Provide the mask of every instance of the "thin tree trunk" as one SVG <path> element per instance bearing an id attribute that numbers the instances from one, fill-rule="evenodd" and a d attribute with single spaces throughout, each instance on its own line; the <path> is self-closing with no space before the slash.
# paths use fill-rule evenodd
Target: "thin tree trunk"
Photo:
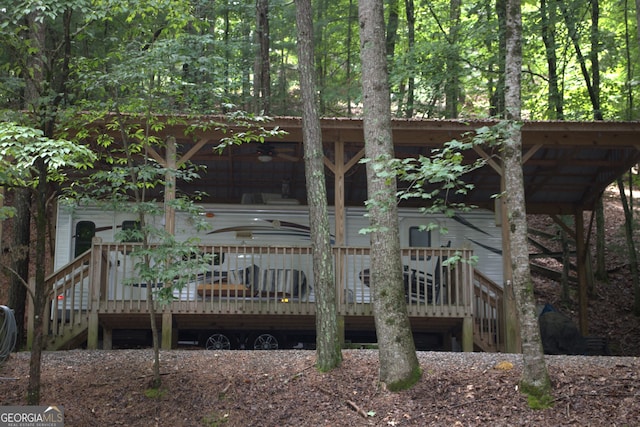
<path id="1" fill-rule="evenodd" d="M 405 4 L 407 25 L 407 38 L 409 55 L 409 59 L 412 63 L 413 61 L 415 46 L 415 6 L 413 0 L 405 0 Z M 411 73 L 408 78 L 407 84 L 406 95 L 405 118 L 412 118 L 414 113 L 415 93 L 415 77 L 413 73 Z"/>
<path id="2" fill-rule="evenodd" d="M 377 337 L 379 346 L 380 380 L 389 390 L 398 390 L 410 387 L 419 380 L 421 374 L 405 303 L 396 198 L 396 181 L 387 161 L 394 156 L 391 128 L 391 111 L 385 46 L 383 0 L 370 0 L 359 4 L 360 38 L 364 116 L 364 133 L 366 158 L 371 159 L 367 165 L 368 195 L 368 207 L 372 231 L 371 236 L 371 284 L 373 295 L 373 308 Z"/>
<path id="3" fill-rule="evenodd" d="M 458 100 L 460 95 L 459 80 L 460 71 L 458 47 L 458 38 L 461 8 L 461 0 L 450 0 L 450 10 L 449 21 L 450 25 L 448 37 L 448 52 L 446 60 L 445 100 L 445 118 L 458 118 Z"/>
<path id="4" fill-rule="evenodd" d="M 506 45 L 506 14 L 507 0 L 496 0 L 496 11 L 498 23 L 498 47 L 497 60 L 498 76 L 493 93 L 490 93 L 490 101 L 489 114 L 493 117 L 504 117 L 505 111 L 505 67 Z"/>
<path id="5" fill-rule="evenodd" d="M 42 352 L 44 347 L 45 313 L 47 294 L 45 286 L 46 233 L 47 219 L 46 213 L 47 187 L 47 168 L 43 159 L 37 159 L 36 164 L 38 172 L 38 185 L 35 199 L 36 219 L 35 281 L 34 298 L 34 312 L 35 318 L 30 362 L 29 379 L 27 390 L 27 404 L 32 405 L 40 405 L 40 388 Z"/>
<path id="6" fill-rule="evenodd" d="M 622 178 L 618 178 L 617 183 L 620 195 L 620 198 L 625 216 L 625 222 L 624 224 L 630 271 L 632 277 L 634 296 L 633 312 L 636 316 L 640 316 L 640 280 L 638 268 L 638 261 L 635 243 L 633 237 L 634 228 L 632 214 L 625 192 L 624 184 Z"/>
<path id="7" fill-rule="evenodd" d="M 20 277 L 10 274 L 10 283 L 8 299 L 9 307 L 13 309 L 16 321 L 17 331 L 16 352 L 24 342 L 25 323 L 24 325 L 27 290 L 23 283 L 28 283 L 29 271 L 29 255 L 31 224 L 31 190 L 27 189 L 15 189 L 13 192 L 13 200 L 12 205 L 17 212 L 11 222 L 12 226 L 11 262 L 12 268 Z"/>
<path id="8" fill-rule="evenodd" d="M 596 120 L 602 120 L 603 118 L 598 94 L 599 88 L 595 89 L 587 68 L 586 61 L 581 49 L 577 32 L 576 25 L 570 12 L 565 2 L 560 1 L 558 3 L 562 12 L 569 36 L 573 43 L 576 54 L 589 96 L 593 109 L 593 115 Z"/>
<path id="9" fill-rule="evenodd" d="M 397 37 L 397 33 L 399 22 L 399 0 L 389 0 L 387 4 L 388 14 L 387 26 L 386 35 L 386 53 L 389 58 L 393 58 L 395 53 L 395 49 Z"/>
<path id="10" fill-rule="evenodd" d="M 353 11 L 353 0 L 349 0 L 349 5 L 347 23 L 347 51 L 346 72 L 347 94 L 347 116 L 351 117 L 353 113 L 352 110 L 352 99 L 351 95 L 352 75 L 352 51 L 353 33 L 352 29 Z"/>
<path id="11" fill-rule="evenodd" d="M 596 207 L 596 270 L 595 275 L 598 280 L 607 281 L 608 277 L 606 266 L 605 223 L 604 209 L 603 196 L 601 195 L 598 199 Z"/>
<path id="12" fill-rule="evenodd" d="M 312 15 L 311 0 L 296 0 L 296 16 L 298 39 L 298 60 L 303 108 L 303 140 L 305 156 L 305 168 L 307 192 L 309 200 L 309 214 L 313 252 L 313 268 L 316 297 L 316 338 L 317 367 L 323 373 L 339 366 L 342 359 L 340 337 L 337 320 L 338 316 L 337 309 L 335 284 L 333 270 L 333 254 L 331 245 L 330 226 L 328 212 L 322 136 L 318 111 L 318 102 L 315 77 Z"/>
<path id="13" fill-rule="evenodd" d="M 523 366 L 521 385 L 523 392 L 538 399 L 545 404 L 549 404 L 551 387 L 544 356 L 535 304 L 533 285 L 530 270 L 527 237 L 527 223 L 522 164 L 522 135 L 517 121 L 521 121 L 521 79 L 522 57 L 522 21 L 520 0 L 507 0 L 507 9 L 505 101 L 507 119 L 511 122 L 509 135 L 504 142 L 503 154 L 505 187 L 509 226 L 511 231 L 509 240 L 511 257 L 513 287 L 522 338 Z"/>
<path id="14" fill-rule="evenodd" d="M 256 35 L 258 48 L 256 56 L 256 70 L 255 95 L 258 107 L 257 114 L 269 114 L 270 108 L 270 88 L 271 84 L 270 77 L 270 51 L 269 16 L 269 0 L 256 0 L 257 24 Z"/>
<path id="15" fill-rule="evenodd" d="M 555 1 L 553 1 L 547 6 L 547 0 L 541 0 L 540 13 L 541 11 L 541 26 L 542 38 L 545 45 L 545 49 L 547 62 L 549 83 L 548 94 L 548 103 L 547 110 L 549 119 L 564 120 L 563 105 L 563 100 L 559 89 L 558 80 L 557 64 L 556 45 L 556 10 Z"/>
<path id="16" fill-rule="evenodd" d="M 36 227 L 35 274 L 35 288 L 33 292 L 33 312 L 35 317 L 34 321 L 33 336 L 29 369 L 29 380 L 27 388 L 27 404 L 37 406 L 40 402 L 41 362 L 44 343 L 44 314 L 46 302 L 44 288 L 46 249 L 46 191 L 47 187 L 46 174 L 46 168 L 42 159 L 35 161 L 39 174 L 38 188 L 34 194 L 34 202 Z M 46 34 L 44 24 L 40 22 L 41 15 L 37 12 L 32 12 L 28 18 L 29 37 L 33 47 L 37 49 L 39 54 L 31 56 L 29 64 L 29 73 L 31 77 L 27 82 L 27 87 L 25 93 L 25 101 L 28 105 L 29 110 L 41 112 L 41 94 L 44 83 L 44 70 L 45 40 Z M 41 125 L 46 136 L 50 136 L 43 121 Z"/>

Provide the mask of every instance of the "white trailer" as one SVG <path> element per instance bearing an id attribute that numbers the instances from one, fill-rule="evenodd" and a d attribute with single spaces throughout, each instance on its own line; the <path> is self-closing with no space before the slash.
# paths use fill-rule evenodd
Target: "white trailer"
<path id="1" fill-rule="evenodd" d="M 180 301 L 194 301 L 209 298 L 240 297 L 237 290 L 204 293 L 202 286 L 214 283 L 243 284 L 242 298 L 252 299 L 284 297 L 312 303 L 315 299 L 311 252 L 297 249 L 309 248 L 311 240 L 307 207 L 298 204 L 295 200 L 285 199 L 272 195 L 253 196 L 243 198 L 246 203 L 234 205 L 224 204 L 203 204 L 203 214 L 210 227 L 207 231 L 197 232 L 186 216 L 177 212 L 175 232 L 177 238 L 198 237 L 201 244 L 222 252 L 218 263 L 212 264 L 210 271 L 191 281 L 183 289 L 174 291 L 173 296 Z M 477 210 L 457 214 L 450 218 L 442 216 L 425 216 L 416 209 L 400 208 L 399 213 L 400 240 L 402 248 L 434 248 L 447 247 L 471 250 L 477 259 L 476 269 L 498 284 L 502 283 L 502 258 L 501 227 L 497 225 L 493 211 Z M 104 242 L 114 242 L 117 231 L 124 228 L 135 226 L 136 214 L 103 209 L 95 206 L 76 206 L 72 208 L 61 205 L 57 214 L 54 264 L 57 271 L 90 247 L 93 237 L 99 237 Z M 146 299 L 145 285 L 130 279 L 135 276 L 134 261 L 125 251 L 114 251 L 109 258 L 108 299 L 116 301 L 140 301 Z M 408 293 L 407 298 L 430 303 L 440 297 L 435 285 L 436 257 L 426 263 L 424 257 L 404 256 L 405 284 Z M 338 295 L 347 303 L 367 303 L 371 301 L 368 278 L 369 256 L 347 255 L 342 273 L 346 283 L 343 295 Z M 369 235 L 360 232 L 368 226 L 365 208 L 349 207 L 345 211 L 345 247 L 369 247 Z M 244 246 L 251 247 L 290 248 L 291 252 L 245 252 L 221 249 Z M 86 308 L 88 283 L 76 291 L 72 299 Z M 163 227 L 165 220 L 161 217 L 146 219 L 158 227 Z M 439 228 L 424 232 L 420 226 L 436 223 Z M 330 224 L 335 224 L 334 212 L 330 211 Z M 256 200 L 265 202 L 257 205 Z"/>
<path id="2" fill-rule="evenodd" d="M 261 245 L 295 247 L 308 247 L 311 243 L 308 213 L 308 208 L 297 204 L 295 200 L 264 196 L 265 204 L 203 204 L 205 218 L 210 225 L 209 231 L 196 232 L 185 216 L 178 212 L 176 216 L 176 237 L 183 238 L 198 236 L 203 245 Z M 479 209 L 457 214 L 451 218 L 431 215 L 425 216 L 416 209 L 399 208 L 400 243 L 402 248 L 417 247 L 446 247 L 472 249 L 477 259 L 476 268 L 496 283 L 501 284 L 503 271 L 501 227 L 496 222 L 493 212 Z M 117 230 L 133 226 L 136 219 L 134 213 L 110 211 L 95 206 L 69 207 L 61 206 L 57 213 L 54 268 L 59 269 L 90 247 L 93 236 L 99 237 L 105 242 L 114 242 Z M 233 257 L 224 257 L 220 270 L 232 265 L 243 266 L 256 265 L 262 269 L 276 268 L 281 270 L 294 268 L 303 271 L 308 281 L 309 289 L 313 290 L 313 274 L 310 263 L 307 259 L 299 265 L 287 265 L 285 260 L 274 257 L 262 260 L 259 255 L 247 255 L 245 262 Z M 369 245 L 369 236 L 361 232 L 369 224 L 363 207 L 347 207 L 345 211 L 345 247 L 364 247 Z M 132 269 L 133 263 L 123 258 L 111 262 L 115 269 Z M 163 227 L 164 218 L 157 217 L 149 219 L 156 227 Z M 439 227 L 430 231 L 421 231 L 420 226 L 436 223 Z M 330 211 L 330 224 L 335 224 L 333 211 Z M 360 270 L 370 267 L 364 264 Z"/>

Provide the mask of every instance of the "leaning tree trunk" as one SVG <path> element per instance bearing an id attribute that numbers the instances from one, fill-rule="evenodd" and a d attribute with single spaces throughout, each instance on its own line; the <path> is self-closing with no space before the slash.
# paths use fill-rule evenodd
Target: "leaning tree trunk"
<path id="1" fill-rule="evenodd" d="M 309 201 L 309 214 L 313 252 L 313 268 L 316 298 L 317 366 L 319 370 L 325 372 L 339 366 L 342 359 L 337 310 L 335 285 L 333 270 L 333 256 L 330 235 L 330 226 L 328 214 L 326 184 L 324 169 L 322 136 L 319 117 L 314 62 L 313 30 L 311 0 L 296 0 L 296 18 L 297 24 L 299 69 L 303 108 L 303 141 L 304 145 L 306 184 Z"/>
<path id="2" fill-rule="evenodd" d="M 411 387 L 421 376 L 410 325 L 404 295 L 396 196 L 396 182 L 393 170 L 387 165 L 394 154 L 391 127 L 391 111 L 385 47 L 383 0 L 372 0 L 359 3 L 360 37 L 362 76 L 362 88 L 364 112 L 364 136 L 366 157 L 371 161 L 367 164 L 368 196 L 368 207 L 372 231 L 371 236 L 371 279 L 373 295 L 373 309 L 379 348 L 380 370 L 380 380 L 390 391 Z"/>
<path id="3" fill-rule="evenodd" d="M 503 147 L 504 176 L 510 234 L 510 246 L 513 288 L 515 295 L 522 340 L 523 366 L 521 385 L 523 392 L 538 399 L 545 404 L 550 402 L 551 385 L 546 366 L 539 328 L 530 269 L 527 236 L 527 223 L 522 164 L 522 136 L 518 122 L 521 118 L 521 78 L 522 56 L 522 28 L 520 0 L 507 0 L 507 13 L 505 99 L 507 118 L 510 122 L 510 130 Z"/>

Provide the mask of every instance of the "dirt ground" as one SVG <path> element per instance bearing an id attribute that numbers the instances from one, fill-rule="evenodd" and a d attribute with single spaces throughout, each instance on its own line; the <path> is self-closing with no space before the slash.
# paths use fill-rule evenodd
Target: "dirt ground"
<path id="1" fill-rule="evenodd" d="M 66 426 L 281 426 L 604 426 L 635 426 L 640 422 L 640 358 L 566 356 L 548 356 L 548 366 L 554 386 L 555 407 L 542 410 L 530 410 L 525 398 L 517 389 L 521 368 L 520 356 L 500 354 L 419 352 L 423 372 L 420 382 L 410 390 L 392 394 L 377 386 L 378 354 L 376 350 L 345 350 L 343 366 L 329 373 L 320 373 L 314 368 L 315 352 L 302 350 L 241 351 L 176 350 L 161 353 L 163 386 L 158 394 L 149 393 L 148 386 L 151 376 L 152 352 L 148 350 L 124 350 L 102 351 L 73 350 L 47 353 L 44 358 L 42 404 L 64 406 Z M 0 370 L 0 404 L 5 405 L 23 404 L 28 371 L 28 353 L 19 353 L 11 356 Z"/>
<path id="2" fill-rule="evenodd" d="M 392 393 L 378 387 L 378 353 L 374 350 L 344 350 L 342 367 L 329 373 L 318 373 L 314 366 L 316 352 L 301 350 L 256 351 L 209 351 L 196 349 L 161 352 L 163 386 L 157 394 L 148 390 L 152 369 L 152 353 L 149 349 L 102 351 L 77 350 L 45 353 L 43 361 L 41 404 L 64 406 L 66 426 L 281 426 L 640 426 L 640 319 L 632 315 L 633 289 L 625 253 L 621 209 L 614 194 L 607 204 L 607 266 L 609 281 L 595 283 L 589 303 L 589 334 L 604 337 L 613 357 L 546 356 L 554 390 L 555 406 L 542 410 L 531 410 L 518 388 L 522 365 L 520 355 L 477 353 L 418 352 L 423 374 L 419 384 L 407 391 Z M 29 353 L 15 353 L 0 368 L 0 405 L 25 405 Z M 549 303 L 576 320 L 577 302 L 575 285 L 571 285 L 571 300 L 565 303 L 560 300 L 559 281 L 535 275 L 536 295 L 539 303 Z M 531 217 L 530 226 L 553 235 L 558 227 L 547 217 Z M 558 250 L 558 239 L 540 239 L 549 249 Z M 559 264 L 551 258 L 536 261 L 559 270 Z"/>

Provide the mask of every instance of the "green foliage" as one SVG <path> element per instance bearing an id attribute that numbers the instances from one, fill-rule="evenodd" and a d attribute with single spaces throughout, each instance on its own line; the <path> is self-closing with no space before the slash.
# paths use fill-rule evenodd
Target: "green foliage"
<path id="1" fill-rule="evenodd" d="M 255 59 L 255 1 L 217 2 L 170 0 L 136 2 L 93 0 L 52 1 L 16 0 L 6 4 L 0 26 L 0 107 L 24 108 L 24 88 L 36 69 L 27 60 L 39 55 L 48 71 L 47 81 L 39 90 L 41 98 L 35 105 L 45 110 L 62 95 L 65 109 L 141 111 L 152 101 L 154 112 L 215 113 L 228 111 L 228 104 L 251 110 L 253 101 L 252 70 Z M 452 19 L 450 1 L 414 2 L 415 40 L 409 41 L 406 3 L 399 2 L 399 24 L 394 54 L 388 61 L 393 105 L 399 117 L 406 113 L 411 80 L 414 117 L 441 118 L 450 115 L 445 100 L 450 84 L 457 85 L 457 117 L 489 117 L 501 79 L 500 24 L 495 1 L 462 3 L 459 18 Z M 319 97 L 323 116 L 358 115 L 361 102 L 357 2 L 350 0 L 314 3 L 314 16 Z M 600 96 L 606 119 L 632 119 L 638 116 L 640 104 L 629 98 L 639 96 L 640 68 L 636 67 L 640 51 L 635 35 L 634 12 L 613 1 L 600 2 L 600 18 L 597 45 L 601 73 Z M 573 22 L 564 22 L 558 3 L 546 2 L 556 15 L 552 23 L 565 119 L 591 120 L 594 114 L 573 45 L 573 35 L 587 60 L 587 72 L 592 72 L 589 58 L 591 51 L 590 2 L 562 2 Z M 287 0 L 270 0 L 271 115 L 300 115 L 294 9 Z M 549 79 L 548 54 L 540 35 L 542 22 L 539 2 L 523 3 L 524 34 L 523 113 L 529 119 L 555 119 L 548 100 Z M 28 38 L 28 15 L 47 28 L 49 43 L 44 48 Z M 57 84 L 65 79 L 65 94 L 60 95 Z"/>
<path id="2" fill-rule="evenodd" d="M 42 131 L 10 122 L 0 122 L 0 186 L 11 187 L 35 188 L 38 183 L 37 162 L 44 162 L 47 172 L 48 181 L 60 184 L 65 181 L 67 171 L 71 169 L 86 169 L 91 167 L 96 157 L 94 153 L 86 147 L 61 139 L 51 139 L 44 136 Z"/>

